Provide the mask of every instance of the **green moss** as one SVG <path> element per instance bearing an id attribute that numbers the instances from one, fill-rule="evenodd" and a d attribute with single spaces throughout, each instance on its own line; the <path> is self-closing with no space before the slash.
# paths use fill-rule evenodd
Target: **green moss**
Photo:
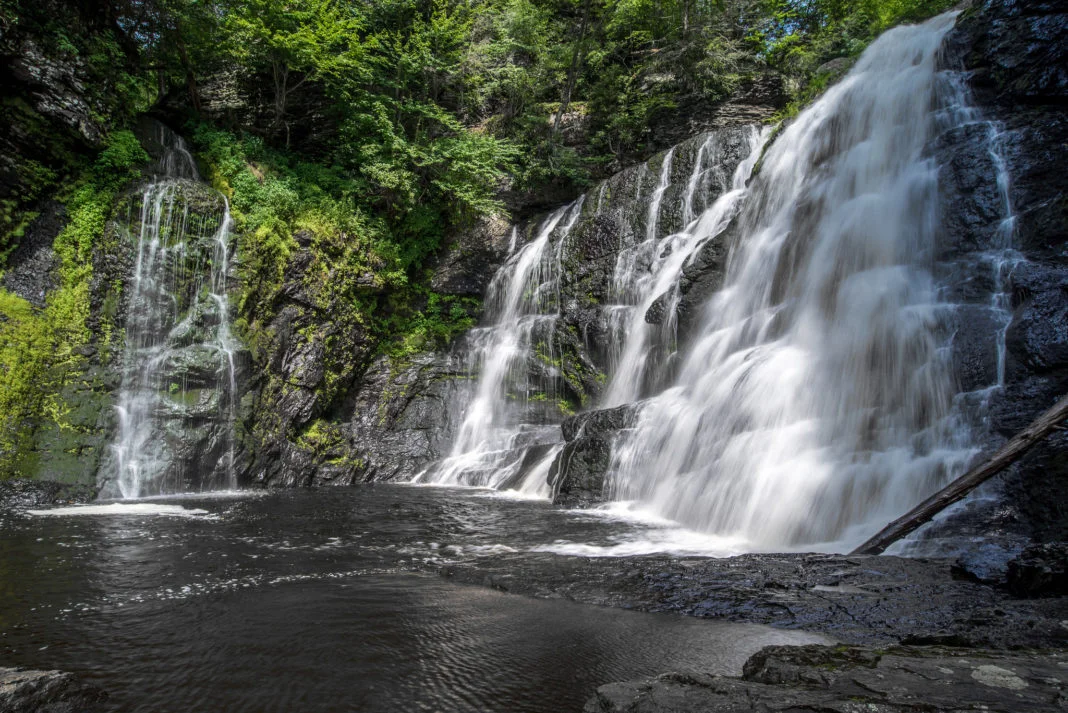
<path id="1" fill-rule="evenodd" d="M 103 235 L 106 223 L 119 189 L 136 174 L 136 166 L 148 160 L 147 156 L 129 132 L 119 131 L 110 136 L 98 158 L 62 196 L 67 208 L 68 223 L 55 239 L 53 246 L 59 260 L 59 285 L 47 296 L 45 308 L 38 310 L 17 296 L 0 289 L 0 456 L 0 477 L 34 474 L 35 461 L 31 453 L 33 431 L 43 424 L 52 424 L 61 429 L 70 428 L 67 417 L 73 407 L 59 394 L 84 364 L 83 348 L 94 338 L 88 327 L 93 248 Z M 109 328 L 101 336 L 108 342 L 111 337 Z"/>

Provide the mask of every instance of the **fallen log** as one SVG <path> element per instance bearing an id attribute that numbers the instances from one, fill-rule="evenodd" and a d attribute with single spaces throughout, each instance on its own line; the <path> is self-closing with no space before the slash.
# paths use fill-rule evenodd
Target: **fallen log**
<path id="1" fill-rule="evenodd" d="M 1068 418 L 1068 396 L 1064 396 L 1051 408 L 1038 417 L 1026 428 L 1017 434 L 991 457 L 952 482 L 948 486 L 934 494 L 905 515 L 889 524 L 882 530 L 849 554 L 855 555 L 864 554 L 875 555 L 880 554 L 892 544 L 928 522 L 936 515 L 950 505 L 960 500 L 981 484 L 1014 463 L 1027 451 L 1060 427 L 1061 423 Z"/>

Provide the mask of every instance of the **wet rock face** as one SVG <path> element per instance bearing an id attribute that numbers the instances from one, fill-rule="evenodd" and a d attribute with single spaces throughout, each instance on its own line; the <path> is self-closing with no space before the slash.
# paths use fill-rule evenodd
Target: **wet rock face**
<path id="1" fill-rule="evenodd" d="M 304 433 L 291 441 L 276 434 L 285 433 L 278 421 L 271 421 L 270 437 L 253 455 L 248 467 L 254 483 L 276 487 L 331 485 L 349 485 L 357 482 L 409 480 L 431 462 L 446 455 L 454 427 L 449 418 L 448 404 L 466 375 L 450 354 L 422 353 L 401 364 L 383 356 L 375 359 L 362 375 L 334 420 L 314 420 L 320 412 L 320 397 L 313 387 L 295 387 L 258 394 L 257 399 L 276 398 L 273 417 Z"/>
<path id="2" fill-rule="evenodd" d="M 243 408 L 243 441 L 239 462 L 244 481 L 266 486 L 295 486 L 315 484 L 322 471 L 330 482 L 352 482 L 354 471 L 347 453 L 338 453 L 343 444 L 344 413 L 329 414 L 330 409 L 340 409 L 341 392 L 355 382 L 371 360 L 375 345 L 366 327 L 351 317 L 355 313 L 336 296 L 327 296 L 324 282 L 304 278 L 308 274 L 315 274 L 316 258 L 311 235 L 303 232 L 295 237 L 300 248 L 288 263 L 270 323 L 261 329 L 262 337 L 252 356 L 255 378 Z M 337 385 L 326 389 L 328 372 Z"/>
<path id="3" fill-rule="evenodd" d="M 4 288 L 26 300 L 36 307 L 44 308 L 46 295 L 57 284 L 54 272 L 58 267 L 58 260 L 52 248 L 53 242 L 66 225 L 66 208 L 56 201 L 47 201 L 42 207 L 39 216 L 30 223 L 13 254 L 9 257 L 3 277 Z"/>
<path id="4" fill-rule="evenodd" d="M 74 484 L 70 485 L 54 481 L 47 481 L 18 479 L 0 480 L 0 508 L 22 509 L 90 502 L 96 498 L 97 490 L 94 486 L 83 484 Z"/>
<path id="5" fill-rule="evenodd" d="M 1068 595 L 1068 543 L 1061 542 L 1029 546 L 1015 559 L 1008 563 L 1007 581 L 1009 590 L 1016 596 L 1024 597 Z"/>
<path id="6" fill-rule="evenodd" d="M 1021 260 L 1004 268 L 1003 280 L 1013 314 L 1005 333 L 1005 386 L 985 404 L 986 421 L 975 428 L 987 436 L 981 445 L 990 450 L 1020 430 L 1068 390 L 1068 208 L 1063 196 L 1068 195 L 1068 123 L 1063 108 L 1068 97 L 1068 48 L 1061 39 L 1068 31 L 1068 9 L 1060 2 L 1023 3 L 1010 0 L 986 0 L 965 11 L 946 41 L 946 65 L 967 70 L 974 100 L 999 134 L 995 142 L 1009 178 L 1008 197 L 1014 217 L 1012 244 Z M 952 355 L 962 392 L 997 383 L 996 325 L 989 323 L 992 272 L 973 259 L 997 243 L 1003 201 L 992 178 L 998 170 L 990 150 L 990 126 L 972 123 L 940 137 L 930 151 L 943 168 L 940 178 L 941 211 L 944 228 L 936 272 L 950 285 L 948 299 L 964 304 L 956 316 Z M 1010 533 L 1051 541 L 1068 539 L 1068 510 L 1062 494 L 1068 467 L 1064 462 L 1065 437 L 1061 433 L 1035 449 L 1003 478 L 998 504 L 941 525 L 943 533 L 954 530 L 997 537 Z"/>
<path id="7" fill-rule="evenodd" d="M 613 445 L 624 430 L 631 428 L 637 423 L 639 404 L 630 404 L 614 408 L 587 412 L 565 420 L 562 425 L 562 433 L 567 443 L 551 468 L 548 477 L 553 493 L 553 502 L 570 508 L 591 506 L 605 500 L 605 480 L 611 466 Z"/>
<path id="8" fill-rule="evenodd" d="M 471 229 L 460 231 L 449 238 L 446 248 L 436 266 L 431 281 L 431 287 L 434 291 L 445 294 L 472 297 L 483 297 L 497 268 L 507 255 L 511 226 L 503 217 L 495 215 L 481 218 Z"/>
<path id="9" fill-rule="evenodd" d="M 613 338 L 608 329 L 611 306 L 624 299 L 615 283 L 619 254 L 647 240 L 649 226 L 648 199 L 655 189 L 667 154 L 658 154 L 647 163 L 619 172 L 586 194 L 582 216 L 565 240 L 562 257 L 562 327 L 581 338 L 581 348 L 574 357 L 606 373 L 613 358 L 609 347 Z M 748 156 L 748 126 L 717 129 L 713 149 L 702 149 L 711 134 L 701 132 L 672 148 L 669 185 L 660 202 L 655 233 L 658 239 L 685 228 L 684 199 L 698 160 L 703 162 L 692 200 L 691 211 L 696 216 L 719 197 L 738 164 Z M 723 235 L 708 240 L 685 266 L 679 288 L 683 296 L 678 309 L 680 342 L 703 300 L 722 284 L 726 246 Z M 644 317 L 651 324 L 667 324 L 665 300 L 657 300 Z M 595 397 L 601 390 L 598 384 L 584 383 L 585 394 Z"/>
<path id="10" fill-rule="evenodd" d="M 589 507 L 604 500 L 604 481 L 611 464 L 612 448 L 612 439 L 604 435 L 584 436 L 572 442 L 567 443 L 551 467 L 548 477 L 549 482 L 553 489 L 553 503 L 569 508 Z"/>
<path id="11" fill-rule="evenodd" d="M 447 454 L 456 424 L 451 422 L 449 404 L 466 375 L 458 361 L 449 354 L 424 354 L 416 357 L 399 369 L 384 357 L 377 360 L 365 376 L 364 383 L 354 405 L 349 437 L 360 464 L 357 477 L 362 480 L 408 480 L 432 462 Z"/>
<path id="12" fill-rule="evenodd" d="M 887 650 L 814 645 L 801 647 L 773 646 L 762 650 L 746 661 L 741 678 L 679 673 L 668 673 L 649 680 L 610 684 L 600 687 L 583 709 L 588 713 L 654 713 L 685 710 L 694 713 L 724 713 L 792 711 L 920 710 L 933 712 L 977 709 L 1009 713 L 1063 709 L 1066 699 L 1064 668 L 1068 659 L 1062 652 L 1049 655 L 935 647 L 894 647 Z"/>
<path id="13" fill-rule="evenodd" d="M 409 479 L 431 462 L 445 455 L 453 433 L 447 404 L 466 375 L 454 352 L 421 352 L 399 359 L 376 354 L 379 343 L 341 290 L 331 290 L 321 281 L 306 278 L 322 271 L 323 246 L 313 245 L 314 236 L 302 233 L 295 236 L 299 248 L 287 264 L 270 323 L 260 330 L 263 336 L 253 355 L 256 377 L 243 409 L 243 447 L 239 458 L 242 481 L 272 487 L 347 485 L 355 482 Z M 507 246 L 509 226 L 484 220 L 471 236 L 454 236 L 431 281 L 439 293 L 461 296 L 478 295 L 493 271 L 488 267 Z M 373 274 L 356 276 L 348 289 L 372 297 L 380 291 Z"/>
<path id="14" fill-rule="evenodd" d="M 710 296 L 721 288 L 726 275 L 726 263 L 729 246 L 736 232 L 729 227 L 726 231 L 710 240 L 700 249 L 691 262 L 684 269 L 679 284 L 679 289 L 682 296 L 677 307 L 678 332 L 680 340 L 685 341 L 693 334 L 705 303 Z M 664 318 L 651 310 L 646 319 L 651 322 L 659 322 Z"/>
<path id="15" fill-rule="evenodd" d="M 47 671 L 0 668 L 0 713 L 90 713 L 101 709 L 108 696 L 104 691 L 81 682 L 71 674 L 55 670 Z"/>

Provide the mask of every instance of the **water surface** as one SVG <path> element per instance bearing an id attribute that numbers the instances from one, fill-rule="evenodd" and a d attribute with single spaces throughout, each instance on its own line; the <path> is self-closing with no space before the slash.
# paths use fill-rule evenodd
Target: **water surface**
<path id="1" fill-rule="evenodd" d="M 605 547 L 643 534 L 635 523 L 562 512 L 540 502 L 494 498 L 478 492 L 376 485 L 352 488 L 250 495 L 158 499 L 69 510 L 62 515 L 0 514 L 0 665 L 58 668 L 78 673 L 109 691 L 114 711 L 577 711 L 598 684 L 673 670 L 737 673 L 746 657 L 766 644 L 820 642 L 820 637 L 769 628 L 529 599 L 484 588 L 454 584 L 432 573 L 437 563 L 543 549 L 557 540 Z"/>

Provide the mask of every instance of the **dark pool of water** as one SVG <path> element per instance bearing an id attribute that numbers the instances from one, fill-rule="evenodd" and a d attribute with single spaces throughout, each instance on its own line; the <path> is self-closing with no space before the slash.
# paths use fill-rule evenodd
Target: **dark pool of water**
<path id="1" fill-rule="evenodd" d="M 389 485 L 239 497 L 212 497 L 155 501 L 187 512 L 133 512 L 55 517 L 0 513 L 0 665 L 72 670 L 107 690 L 114 711 L 476 711 L 541 712 L 578 711 L 598 684 L 673 670 L 737 673 L 746 657 L 766 644 L 817 642 L 817 637 L 759 627 L 537 600 L 452 583 L 427 572 L 427 563 L 521 552 L 557 539 L 597 543 L 617 542 L 632 525 L 560 512 L 538 502 L 510 501 L 459 491 Z"/>

